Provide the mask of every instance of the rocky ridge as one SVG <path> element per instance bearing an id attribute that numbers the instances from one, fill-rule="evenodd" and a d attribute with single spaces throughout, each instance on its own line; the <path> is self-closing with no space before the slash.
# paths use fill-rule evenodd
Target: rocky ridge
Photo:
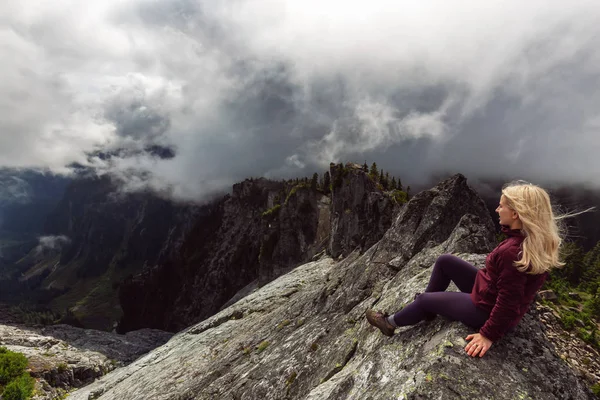
<path id="1" fill-rule="evenodd" d="M 363 253 L 355 251 L 339 262 L 325 255 L 319 260 L 302 265 L 250 294 L 215 315 L 176 334 L 170 341 L 127 366 L 116 370 L 72 394 L 73 399 L 295 399 L 448 399 L 471 398 L 502 399 L 593 399 L 593 395 L 556 353 L 553 346 L 545 337 L 543 326 L 533 313 L 527 314 L 516 330 L 497 343 L 484 358 L 471 359 L 464 353 L 465 337 L 472 331 L 461 324 L 438 318 L 433 321 L 399 329 L 393 338 L 385 337 L 365 322 L 363 313 L 371 307 L 394 312 L 425 287 L 435 259 L 443 253 L 452 252 L 479 266 L 483 265 L 486 253 L 493 247 L 492 223 L 481 200 L 467 185 L 463 176 L 456 175 L 430 190 L 419 193 L 400 212 L 383 238 Z"/>
<path id="2" fill-rule="evenodd" d="M 290 187 L 263 178 L 245 181 L 233 186 L 233 193 L 201 212 L 181 247 L 178 257 L 141 273 L 122 283 L 120 291 L 120 303 L 124 313 L 118 332 L 148 327 L 172 331 L 177 331 L 212 315 L 253 290 L 266 284 L 282 274 L 328 250 L 337 257 L 346 254 L 357 246 L 362 250 L 379 240 L 391 224 L 392 214 L 398 207 L 389 195 L 381 191 L 359 166 L 347 163 L 342 173 L 339 166 L 332 164 L 333 192 L 331 197 L 303 182 Z M 352 212 L 338 212 L 351 208 Z"/>
<path id="3" fill-rule="evenodd" d="M 393 215 L 400 208 L 389 194 L 380 190 L 377 183 L 370 178 L 360 165 L 349 163 L 345 165 L 332 163 L 329 168 L 332 181 L 331 234 L 329 246 L 329 253 L 334 259 L 340 256 L 345 257 L 357 248 L 362 252 L 380 240 L 391 225 Z"/>

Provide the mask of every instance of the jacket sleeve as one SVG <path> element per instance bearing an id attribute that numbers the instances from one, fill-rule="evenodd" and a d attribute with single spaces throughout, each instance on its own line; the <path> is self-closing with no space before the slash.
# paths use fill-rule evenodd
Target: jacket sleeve
<path id="1" fill-rule="evenodd" d="M 480 330 L 479 333 L 492 341 L 496 341 L 501 338 L 519 316 L 519 309 L 525 295 L 525 289 L 527 278 L 526 273 L 519 271 L 513 264 L 516 258 L 516 254 L 511 254 L 511 251 L 506 251 L 498 254 L 497 262 L 500 271 L 496 285 L 498 292 L 496 302 L 487 321 Z"/>

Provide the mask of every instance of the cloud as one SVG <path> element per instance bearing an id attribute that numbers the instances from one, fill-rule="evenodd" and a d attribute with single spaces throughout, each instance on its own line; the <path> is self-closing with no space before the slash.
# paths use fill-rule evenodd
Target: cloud
<path id="1" fill-rule="evenodd" d="M 309 142 L 306 148 L 301 149 L 314 164 L 320 164 L 320 160 L 341 161 L 350 154 L 356 154 L 383 149 L 393 145 L 400 144 L 410 139 L 425 137 L 438 138 L 443 135 L 446 128 L 444 117 L 446 106 L 442 107 L 438 110 L 428 113 L 413 111 L 404 116 L 399 116 L 396 108 L 390 105 L 364 99 L 356 105 L 351 121 L 336 121 L 333 125 L 331 131 L 323 137 Z M 295 159 L 300 158 L 296 154 Z"/>
<path id="2" fill-rule="evenodd" d="M 538 180 L 594 183 L 600 167 L 596 154 L 600 146 L 600 52 L 598 47 L 600 3 L 586 0 L 564 6 L 564 2 L 533 0 L 528 2 L 470 1 L 457 3 L 430 0 L 412 4 L 387 0 L 365 2 L 268 0 L 192 1 L 107 1 L 91 5 L 71 0 L 33 4 L 10 0 L 0 5 L 0 71 L 5 78 L 0 83 L 0 159 L 5 167 L 47 167 L 62 173 L 70 163 L 76 162 L 119 177 L 125 190 L 153 189 L 181 199 L 200 199 L 223 190 L 246 176 L 290 177 L 325 170 L 331 161 L 372 161 L 404 180 L 421 180 L 434 173 L 457 172 L 480 178 L 523 176 Z M 155 146 L 172 149 L 174 157 L 161 158 L 146 150 Z M 110 159 L 92 156 L 102 150 L 114 152 Z"/>
<path id="3" fill-rule="evenodd" d="M 170 119 L 165 106 L 161 102 L 161 98 L 165 95 L 162 93 L 157 93 L 150 97 L 142 82 L 139 82 L 137 86 L 125 88 L 108 101 L 105 107 L 105 112 L 104 117 L 114 125 L 116 134 L 122 137 L 131 139 L 151 142 L 166 133 L 170 127 Z"/>
<path id="4" fill-rule="evenodd" d="M 26 180 L 14 175 L 5 174 L 0 171 L 0 206 L 7 204 L 25 204 L 30 202 L 32 193 L 32 189 L 30 184 Z"/>
<path id="5" fill-rule="evenodd" d="M 35 249 L 36 254 L 40 253 L 46 250 L 54 250 L 61 249 L 65 245 L 69 244 L 71 241 L 69 238 L 63 235 L 58 236 L 44 236 L 38 237 L 39 244 Z"/>

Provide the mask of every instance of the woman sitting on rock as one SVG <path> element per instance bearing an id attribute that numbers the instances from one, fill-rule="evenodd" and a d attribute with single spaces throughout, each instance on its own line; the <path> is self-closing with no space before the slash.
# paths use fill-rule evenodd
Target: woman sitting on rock
<path id="1" fill-rule="evenodd" d="M 521 181 L 504 186 L 499 205 L 495 211 L 499 214 L 499 220 L 507 239 L 500 243 L 486 258 L 485 267 L 481 270 L 459 258 L 448 254 L 441 256 L 437 259 L 425 293 L 417 294 L 414 301 L 391 316 L 370 310 L 365 315 L 370 324 L 380 329 L 384 335 L 393 336 L 396 327 L 412 325 L 424 320 L 433 319 L 437 314 L 453 320 L 458 320 L 475 329 L 479 329 L 479 333 L 468 335 L 466 349 L 467 355 L 483 357 L 495 341 L 499 340 L 506 332 L 516 326 L 528 309 L 538 291 L 546 279 L 551 268 L 563 266 L 559 259 L 559 251 L 562 241 L 556 220 L 566 217 L 554 217 L 549 196 L 544 189 Z M 452 280 L 462 292 L 445 292 Z"/>

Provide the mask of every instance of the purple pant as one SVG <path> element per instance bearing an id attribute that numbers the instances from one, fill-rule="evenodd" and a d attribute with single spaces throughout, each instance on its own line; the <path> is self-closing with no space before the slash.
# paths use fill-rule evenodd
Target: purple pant
<path id="1" fill-rule="evenodd" d="M 471 300 L 470 296 L 478 269 L 474 266 L 459 258 L 446 253 L 437 259 L 428 285 L 424 293 L 417 296 L 413 302 L 394 314 L 394 320 L 397 326 L 413 325 L 425 319 L 431 319 L 437 314 L 452 320 L 460 321 L 473 328 L 481 328 L 490 315 L 485 311 L 476 307 Z M 452 280 L 461 292 L 445 292 Z"/>

